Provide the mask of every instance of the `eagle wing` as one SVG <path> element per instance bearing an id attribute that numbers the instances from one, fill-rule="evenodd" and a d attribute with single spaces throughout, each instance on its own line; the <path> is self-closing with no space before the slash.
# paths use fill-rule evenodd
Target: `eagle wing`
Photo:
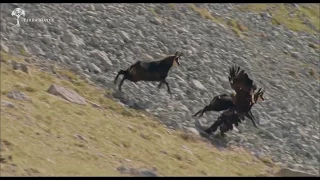
<path id="1" fill-rule="evenodd" d="M 229 68 L 229 82 L 233 90 L 235 90 L 237 94 L 238 94 L 242 93 L 240 91 L 252 94 L 256 87 L 253 82 L 249 77 L 247 73 L 238 66 L 235 65 Z"/>

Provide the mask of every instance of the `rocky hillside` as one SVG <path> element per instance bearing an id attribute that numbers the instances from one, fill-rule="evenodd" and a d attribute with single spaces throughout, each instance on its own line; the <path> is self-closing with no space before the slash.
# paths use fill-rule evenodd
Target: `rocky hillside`
<path id="1" fill-rule="evenodd" d="M 65 69 L 48 63 L 44 64 L 37 60 L 33 61 L 25 57 L 1 52 L 1 146 L 0 150 L 1 176 L 196 176 L 244 176 L 273 175 L 279 168 L 266 157 L 257 158 L 245 149 L 233 146 L 216 148 L 211 142 L 193 134 L 169 129 L 147 113 L 130 109 L 111 99 L 110 92 L 96 86 Z"/>
<path id="2" fill-rule="evenodd" d="M 315 173 L 319 171 L 319 90 L 319 6 L 304 4 L 260 5 L 210 4 L 60 4 L 1 4 L 1 47 L 16 53 L 20 53 L 46 59 L 72 69 L 76 72 L 115 92 L 113 95 L 130 107 L 143 109 L 159 118 L 169 128 L 180 129 L 193 128 L 195 121 L 191 115 L 208 103 L 214 96 L 231 90 L 227 77 L 228 68 L 233 62 L 245 68 L 257 85 L 265 88 L 268 100 L 253 107 L 253 114 L 259 121 L 259 129 L 255 129 L 249 121 L 243 124 L 236 131 L 228 133 L 228 145 L 236 145 L 249 149 L 258 156 L 269 156 L 280 165 Z M 117 93 L 112 82 L 118 70 L 125 68 L 137 60 L 151 61 L 176 52 L 181 49 L 185 53 L 181 61 L 181 66 L 172 70 L 168 79 L 174 97 L 171 100 L 165 89 L 158 90 L 155 83 L 138 83 L 124 82 L 123 93 Z M 24 22 L 20 20 L 21 27 L 16 27 L 16 18 L 10 14 L 17 6 L 25 11 L 25 18 L 31 19 L 44 18 L 52 18 L 55 22 Z M 220 114 L 210 112 L 200 119 L 201 123 L 209 126 Z"/>

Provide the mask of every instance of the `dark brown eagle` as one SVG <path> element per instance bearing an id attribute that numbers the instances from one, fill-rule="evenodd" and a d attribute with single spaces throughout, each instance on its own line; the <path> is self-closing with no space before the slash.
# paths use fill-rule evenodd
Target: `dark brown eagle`
<path id="1" fill-rule="evenodd" d="M 213 133 L 220 127 L 221 136 L 225 132 L 233 129 L 233 124 L 237 127 L 241 120 L 245 120 L 245 117 L 249 118 L 253 123 L 254 126 L 257 127 L 254 120 L 255 119 L 251 112 L 252 106 L 257 103 L 266 100 L 263 96 L 264 92 L 261 87 L 256 93 L 257 87 L 249 77 L 247 73 L 238 66 L 235 65 L 229 68 L 229 81 L 231 86 L 235 93 L 231 94 L 224 94 L 214 97 L 210 104 L 201 110 L 194 114 L 194 117 L 198 115 L 202 116 L 204 112 L 209 111 L 224 111 L 219 117 L 217 121 L 209 128 L 205 130 L 208 134 Z"/>

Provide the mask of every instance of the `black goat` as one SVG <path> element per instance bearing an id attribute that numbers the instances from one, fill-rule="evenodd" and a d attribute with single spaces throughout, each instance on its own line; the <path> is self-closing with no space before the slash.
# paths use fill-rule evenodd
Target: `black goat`
<path id="1" fill-rule="evenodd" d="M 173 55 L 169 56 L 157 61 L 146 62 L 138 61 L 125 70 L 120 70 L 114 80 L 115 85 L 120 74 L 124 75 L 118 87 L 120 92 L 121 91 L 121 87 L 123 83 L 126 79 L 133 82 L 144 81 L 160 81 L 158 88 L 160 88 L 163 82 L 164 83 L 166 84 L 168 93 L 171 95 L 171 93 L 169 85 L 166 79 L 167 76 L 169 71 L 173 66 L 180 65 L 179 59 L 182 55 L 182 53 L 181 52 L 177 52 Z"/>

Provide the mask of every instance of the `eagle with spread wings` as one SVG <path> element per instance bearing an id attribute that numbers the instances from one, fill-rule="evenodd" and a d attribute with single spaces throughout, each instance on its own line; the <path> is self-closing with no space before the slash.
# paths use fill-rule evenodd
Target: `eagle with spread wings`
<path id="1" fill-rule="evenodd" d="M 230 94 L 224 94 L 214 97 L 210 104 L 195 114 L 194 117 L 198 115 L 202 116 L 204 112 L 209 111 L 224 111 L 219 117 L 217 121 L 209 128 L 205 130 L 208 134 L 213 133 L 220 127 L 221 136 L 225 132 L 233 129 L 233 124 L 237 127 L 241 120 L 245 120 L 245 117 L 249 118 L 257 129 L 254 119 L 255 119 L 251 112 L 252 106 L 257 103 L 265 100 L 264 96 L 264 91 L 261 87 L 256 93 L 257 88 L 246 72 L 238 66 L 235 65 L 229 68 L 229 82 L 231 87 L 236 93 Z"/>

